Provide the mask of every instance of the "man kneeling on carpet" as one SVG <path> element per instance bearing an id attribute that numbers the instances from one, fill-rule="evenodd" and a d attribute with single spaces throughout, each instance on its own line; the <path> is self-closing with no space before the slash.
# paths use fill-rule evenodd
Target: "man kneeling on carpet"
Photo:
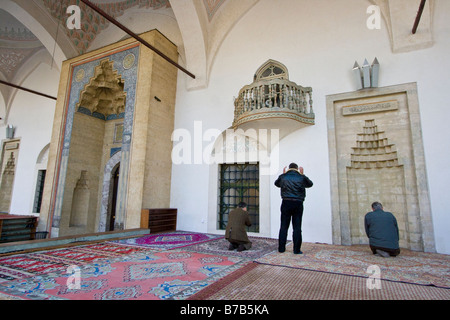
<path id="1" fill-rule="evenodd" d="M 365 230 L 369 240 L 369 244 L 373 254 L 377 254 L 384 257 L 396 256 L 400 253 L 399 244 L 399 231 L 396 219 L 392 213 L 383 211 L 383 207 L 381 203 L 375 201 L 372 205 L 372 212 L 367 213 L 365 216 Z"/>
<path id="2" fill-rule="evenodd" d="M 237 248 L 238 253 L 239 252 L 250 249 L 252 245 L 248 238 L 246 230 L 246 226 L 251 226 L 251 222 L 247 210 L 247 204 L 244 202 L 239 202 L 238 207 L 230 212 L 228 218 L 228 223 L 226 229 L 225 237 L 230 243 L 229 250 L 233 250 Z"/>

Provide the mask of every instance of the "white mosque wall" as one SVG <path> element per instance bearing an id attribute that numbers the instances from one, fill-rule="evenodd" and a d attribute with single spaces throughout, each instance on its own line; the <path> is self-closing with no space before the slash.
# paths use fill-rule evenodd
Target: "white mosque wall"
<path id="1" fill-rule="evenodd" d="M 405 53 L 392 53 L 388 32 L 383 21 L 380 30 L 369 30 L 366 25 L 368 1 L 350 1 L 344 6 L 339 1 L 309 1 L 287 0 L 281 5 L 278 1 L 262 0 L 243 17 L 228 34 L 216 56 L 208 88 L 204 90 L 191 91 L 185 90 L 187 77 L 180 76 L 177 98 L 175 128 L 184 128 L 194 134 L 194 121 L 201 121 L 204 130 L 214 128 L 222 131 L 231 126 L 234 111 L 233 100 L 243 86 L 251 83 L 255 71 L 268 59 L 280 61 L 288 68 L 291 81 L 313 88 L 314 109 L 316 116 L 316 125 L 298 130 L 282 140 L 280 144 L 280 160 L 278 172 L 291 162 L 297 162 L 305 168 L 305 173 L 314 181 L 314 186 L 307 191 L 303 224 L 303 241 L 332 243 L 331 208 L 326 109 L 326 95 L 353 91 L 357 89 L 352 77 L 351 68 L 356 60 L 361 65 L 366 57 L 371 63 L 376 56 L 381 63 L 380 86 L 417 82 L 426 162 L 436 244 L 436 251 L 450 254 L 450 236 L 447 231 L 450 221 L 444 201 L 447 191 L 444 184 L 450 176 L 447 161 L 450 154 L 450 129 L 447 123 L 450 113 L 450 109 L 446 107 L 450 98 L 449 81 L 445 70 L 449 70 L 450 64 L 447 58 L 450 51 L 449 35 L 450 29 L 446 20 L 450 11 L 450 3 L 443 1 L 436 1 L 433 26 L 435 39 L 434 47 Z M 178 226 L 180 230 L 210 231 L 208 216 L 215 209 L 211 202 L 209 189 L 217 187 L 217 181 L 210 179 L 211 171 L 207 164 L 173 165 L 171 205 L 179 209 Z M 270 236 L 278 237 L 280 203 L 279 190 L 272 184 L 279 174 L 271 176 L 270 204 Z"/>
<path id="2" fill-rule="evenodd" d="M 10 209 L 10 214 L 25 215 L 32 214 L 32 210 L 35 192 L 36 166 L 40 152 L 50 143 L 55 104 L 56 101 L 48 98 L 26 92 L 27 91 L 18 90 L 15 95 L 9 115 L 7 119 L 7 123 L 15 127 L 14 138 L 20 138 L 20 148 L 17 160 L 15 177 Z M 59 69 L 46 63 L 41 63 L 34 70 L 20 85 L 25 88 L 28 88 L 56 97 L 59 80 Z M 6 127 L 2 125 L 0 132 L 0 140 L 6 139 Z"/>

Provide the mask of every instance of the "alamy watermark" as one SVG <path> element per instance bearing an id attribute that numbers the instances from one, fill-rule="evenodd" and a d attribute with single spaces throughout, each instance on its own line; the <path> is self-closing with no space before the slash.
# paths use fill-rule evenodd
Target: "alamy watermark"
<path id="1" fill-rule="evenodd" d="M 366 12 L 369 16 L 366 23 L 367 28 L 371 30 L 381 30 L 381 8 L 377 5 L 371 5 L 367 8 Z M 71 15 L 67 18 L 66 25 L 69 30 L 75 29 L 81 29 L 81 8 L 77 5 L 71 5 L 66 8 L 66 13 Z"/>
<path id="2" fill-rule="evenodd" d="M 81 29 L 81 10 L 79 6 L 77 5 L 71 5 L 66 9 L 66 13 L 71 15 L 67 18 L 66 24 L 67 28 L 71 30 L 74 29 Z"/>
<path id="3" fill-rule="evenodd" d="M 79 267 L 75 265 L 72 265 L 67 268 L 66 273 L 71 275 L 67 278 L 66 284 L 68 289 L 71 290 L 80 290 L 81 288 L 81 271 Z"/>
<path id="4" fill-rule="evenodd" d="M 188 164 L 208 164 L 206 165 L 225 163 L 260 163 L 260 175 L 269 175 L 277 173 L 279 161 L 279 141 L 280 135 L 278 129 L 249 129 L 245 130 L 241 129 L 228 129 L 224 131 L 217 129 L 210 129 L 204 130 L 202 121 L 194 121 L 194 126 L 193 131 L 183 128 L 175 129 L 172 134 L 173 147 L 171 156 L 173 165 Z"/>
<path id="5" fill-rule="evenodd" d="M 379 6 L 377 5 L 372 5 L 367 8 L 366 13 L 370 15 L 367 20 L 366 23 L 367 28 L 371 30 L 380 30 L 381 28 L 381 11 Z"/>
<path id="6" fill-rule="evenodd" d="M 378 289 L 376 290 L 381 290 L 381 270 L 379 266 L 377 265 L 372 265 L 367 268 L 366 273 L 370 274 L 366 282 L 366 285 L 369 290 Z"/>

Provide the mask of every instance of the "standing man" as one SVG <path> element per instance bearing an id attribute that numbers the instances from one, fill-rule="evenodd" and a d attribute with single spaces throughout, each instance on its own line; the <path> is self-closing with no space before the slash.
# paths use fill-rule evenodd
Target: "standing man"
<path id="1" fill-rule="evenodd" d="M 246 230 L 246 226 L 251 226 L 251 222 L 247 210 L 247 204 L 244 202 L 240 202 L 237 209 L 232 210 L 229 214 L 228 221 L 226 229 L 225 237 L 230 243 L 229 250 L 233 250 L 237 248 L 238 253 L 239 252 L 250 249 L 252 245 L 251 241 L 248 238 Z"/>
<path id="2" fill-rule="evenodd" d="M 373 254 L 377 254 L 383 257 L 396 256 L 400 253 L 399 242 L 399 231 L 396 218 L 392 213 L 383 211 L 383 207 L 381 203 L 375 202 L 371 204 L 372 212 L 367 213 L 365 216 L 365 230 L 369 240 L 369 244 Z"/>
<path id="3" fill-rule="evenodd" d="M 287 240 L 287 232 L 292 219 L 294 249 L 293 247 L 294 254 L 302 254 L 301 248 L 302 242 L 302 230 L 301 230 L 303 211 L 303 204 L 306 193 L 305 188 L 309 188 L 313 186 L 313 182 L 308 177 L 303 174 L 303 168 L 294 163 L 291 163 L 286 173 L 286 166 L 283 170 L 283 174 L 279 176 L 274 185 L 281 189 L 282 206 L 281 204 L 281 223 L 279 233 L 279 245 L 278 250 L 280 253 L 284 252 Z"/>

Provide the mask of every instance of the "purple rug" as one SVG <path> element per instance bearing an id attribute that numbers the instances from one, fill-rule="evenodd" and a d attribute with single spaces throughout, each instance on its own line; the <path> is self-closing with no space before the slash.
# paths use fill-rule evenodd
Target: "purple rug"
<path id="1" fill-rule="evenodd" d="M 152 234 L 140 237 L 135 238 L 112 241 L 113 243 L 125 245 L 142 247 L 149 248 L 157 250 L 167 250 L 184 247 L 209 241 L 218 239 L 223 237 L 223 235 L 206 234 L 200 233 L 180 231 L 176 231 L 174 232 L 165 233 L 159 234 Z"/>
<path id="2" fill-rule="evenodd" d="M 252 246 L 249 250 L 245 250 L 239 253 L 237 250 L 229 250 L 229 242 L 223 236 L 222 238 L 211 241 L 195 244 L 194 244 L 184 249 L 186 250 L 211 254 L 218 254 L 226 256 L 230 256 L 243 257 L 251 259 L 257 259 L 262 257 L 267 254 L 271 253 L 277 250 L 278 246 L 278 239 L 263 238 L 255 237 L 249 237 L 250 241 L 252 242 Z"/>

